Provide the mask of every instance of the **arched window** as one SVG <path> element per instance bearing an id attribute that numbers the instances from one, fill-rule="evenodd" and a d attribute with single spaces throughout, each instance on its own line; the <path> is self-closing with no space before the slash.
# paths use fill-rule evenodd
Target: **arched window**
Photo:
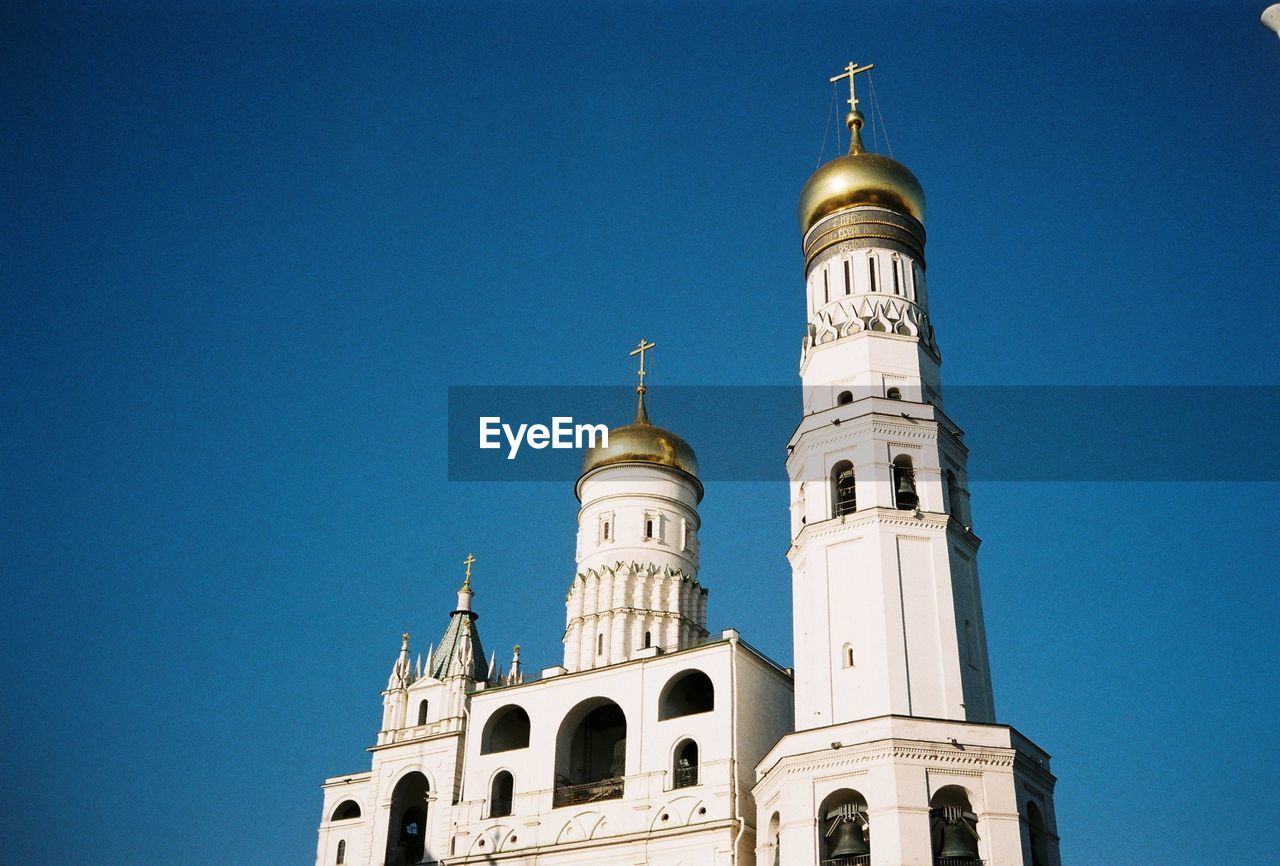
<path id="1" fill-rule="evenodd" d="M 617 799 L 623 796 L 626 767 L 627 720 L 623 711 L 616 703 L 605 698 L 592 698 L 578 704 L 564 718 L 557 733 L 555 759 L 555 785 L 553 804 L 555 808 L 608 799 Z"/>
<path id="2" fill-rule="evenodd" d="M 905 455 L 900 455 L 893 460 L 893 480 L 894 502 L 896 508 L 904 510 L 912 510 L 918 506 L 919 501 L 911 458 Z"/>
<path id="3" fill-rule="evenodd" d="M 510 816 L 512 812 L 513 792 L 513 777 L 511 773 L 504 770 L 495 775 L 491 787 L 489 817 L 501 817 Z"/>
<path id="4" fill-rule="evenodd" d="M 869 256 L 867 260 L 868 266 L 870 292 L 878 292 L 878 278 L 877 261 L 874 256 Z"/>
<path id="5" fill-rule="evenodd" d="M 422 700 L 419 705 L 418 710 L 418 715 L 417 724 L 420 726 L 426 724 L 427 720 L 429 706 L 427 700 Z"/>
<path id="6" fill-rule="evenodd" d="M 851 461 L 841 461 L 833 467 L 831 475 L 833 487 L 833 517 L 839 517 L 856 511 L 856 482 L 854 470 Z"/>
<path id="7" fill-rule="evenodd" d="M 654 521 L 651 519 L 647 519 L 645 523 L 645 539 L 651 539 L 654 537 Z"/>
<path id="8" fill-rule="evenodd" d="M 1026 817 L 1028 826 L 1031 858 L 1031 866 L 1048 866 L 1048 841 L 1043 816 L 1038 806 L 1033 802 L 1028 801 L 1026 809 Z"/>
<path id="9" fill-rule="evenodd" d="M 414 771 L 409 773 L 396 784 L 393 790 L 387 837 L 386 862 L 407 863 L 420 863 L 425 855 L 425 845 L 429 783 L 422 773 Z"/>
<path id="10" fill-rule="evenodd" d="M 853 400 L 853 394 L 849 391 L 843 391 L 838 394 L 836 401 L 836 405 L 838 406 L 850 404 Z"/>
<path id="11" fill-rule="evenodd" d="M 858 791 L 845 788 L 832 792 L 822 802 L 818 811 L 817 820 L 820 862 L 836 864 L 840 866 L 863 866 L 870 863 L 870 843 L 868 809 L 866 800 Z"/>
<path id="12" fill-rule="evenodd" d="M 901 400 L 902 398 L 901 390 L 897 387 L 889 387 L 886 392 L 886 398 L 893 400 Z"/>
<path id="13" fill-rule="evenodd" d="M 771 866 L 780 866 L 781 862 L 780 819 L 780 814 L 775 812 L 769 822 L 767 839 L 773 850 L 773 854 L 771 862 Z"/>
<path id="14" fill-rule="evenodd" d="M 967 792 L 959 786 L 949 785 L 939 789 L 930 800 L 930 817 L 932 849 L 935 863 L 944 863 L 948 866 L 982 866 L 979 858 L 977 818 L 971 807 Z"/>
<path id="15" fill-rule="evenodd" d="M 850 643 L 845 643 L 842 649 L 842 665 L 846 668 L 851 668 L 855 666 L 854 661 L 854 650 Z"/>
<path id="16" fill-rule="evenodd" d="M 699 784 L 699 752 L 697 744 L 692 740 L 684 740 L 677 747 L 674 753 L 673 782 L 672 788 L 692 787 Z"/>
<path id="17" fill-rule="evenodd" d="M 851 294 L 852 283 L 850 266 L 850 262 L 847 258 L 843 263 L 844 269 L 845 295 Z"/>
<path id="18" fill-rule="evenodd" d="M 336 821 L 349 820 L 361 817 L 361 810 L 359 805 L 353 800 L 344 800 L 335 809 L 331 817 L 331 821 Z"/>
<path id="19" fill-rule="evenodd" d="M 892 258 L 893 266 L 893 285 L 894 293 L 898 295 L 903 295 L 903 281 L 902 262 L 899 255 L 895 253 Z"/>
<path id="20" fill-rule="evenodd" d="M 643 639 L 643 647 L 647 649 L 652 646 L 652 633 L 649 631 L 645 631 Z"/>
<path id="21" fill-rule="evenodd" d="M 823 272 L 824 290 L 824 304 L 829 303 L 829 268 L 824 268 Z"/>
<path id="22" fill-rule="evenodd" d="M 598 647 L 597 648 L 597 655 L 603 655 L 604 651 L 604 635 L 599 633 L 597 640 Z"/>
<path id="23" fill-rule="evenodd" d="M 514 750 L 528 747 L 530 739 L 530 719 L 524 708 L 516 705 L 508 705 L 492 714 L 485 723 L 481 739 L 481 755 Z"/>
<path id="24" fill-rule="evenodd" d="M 335 863 L 340 865 L 345 863 L 346 844 L 345 840 L 339 840 L 337 847 Z"/>
<path id="25" fill-rule="evenodd" d="M 714 707 L 714 687 L 711 680 L 704 672 L 697 670 L 689 670 L 676 675 L 663 688 L 659 697 L 659 720 L 663 720 L 712 711 Z"/>

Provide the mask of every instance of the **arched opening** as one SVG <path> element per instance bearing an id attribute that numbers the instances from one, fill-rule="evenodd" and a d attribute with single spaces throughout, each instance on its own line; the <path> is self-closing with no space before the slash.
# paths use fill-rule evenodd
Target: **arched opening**
<path id="1" fill-rule="evenodd" d="M 849 643 L 845 643 L 842 649 L 842 665 L 846 668 L 851 668 L 855 666 L 855 659 L 853 647 Z"/>
<path id="2" fill-rule="evenodd" d="M 1031 866 L 1048 866 L 1048 841 L 1043 816 L 1038 806 L 1033 802 L 1028 802 L 1026 812 L 1029 834 Z"/>
<path id="3" fill-rule="evenodd" d="M 932 849 L 935 866 L 981 866 L 978 847 L 977 817 L 972 809 L 967 792 L 962 787 L 951 785 L 939 789 L 930 800 L 930 818 Z"/>
<path id="4" fill-rule="evenodd" d="M 711 711 L 714 709 L 714 687 L 710 679 L 704 672 L 697 670 L 689 670 L 675 676 L 664 686 L 659 698 L 659 721 Z"/>
<path id="5" fill-rule="evenodd" d="M 501 817 L 510 816 L 512 812 L 513 792 L 513 777 L 511 773 L 504 770 L 496 774 L 491 785 L 489 817 Z"/>
<path id="6" fill-rule="evenodd" d="M 599 634 L 597 638 L 597 655 L 603 655 L 604 651 L 604 646 L 605 638 L 603 634 Z"/>
<path id="7" fill-rule="evenodd" d="M 833 516 L 838 517 L 856 511 L 856 480 L 853 466 L 850 461 L 839 461 L 832 469 L 831 476 L 833 487 Z"/>
<path id="8" fill-rule="evenodd" d="M 901 400 L 902 398 L 901 390 L 897 387 L 891 387 L 887 389 L 886 394 L 887 399 L 896 400 Z"/>
<path id="9" fill-rule="evenodd" d="M 335 863 L 341 866 L 341 864 L 345 864 L 346 844 L 345 840 L 339 840 L 336 851 L 336 856 Z"/>
<path id="10" fill-rule="evenodd" d="M 772 857 L 766 861 L 774 866 L 780 866 L 781 860 L 780 819 L 780 814 L 775 812 L 770 819 L 766 838 L 768 843 L 772 848 Z"/>
<path id="11" fill-rule="evenodd" d="M 919 505 L 919 501 L 911 458 L 905 455 L 900 455 L 893 460 L 893 480 L 894 504 L 897 509 L 908 510 L 914 509 Z"/>
<path id="12" fill-rule="evenodd" d="M 428 701 L 424 700 L 420 702 L 418 709 L 418 713 L 417 726 L 425 725 L 427 721 L 429 705 Z"/>
<path id="13" fill-rule="evenodd" d="M 594 698 L 581 703 L 568 713 L 561 724 L 556 741 L 556 774 L 553 804 L 557 807 L 599 800 L 622 798 L 626 765 L 627 720 L 622 709 L 613 701 L 603 698 Z"/>
<path id="14" fill-rule="evenodd" d="M 867 802 L 859 792 L 845 788 L 831 793 L 822 802 L 817 815 L 819 860 L 822 866 L 867 866 L 871 861 L 870 837 Z"/>
<path id="15" fill-rule="evenodd" d="M 836 399 L 836 405 L 838 406 L 850 404 L 853 400 L 853 396 L 851 392 L 846 390 L 839 393 Z"/>
<path id="16" fill-rule="evenodd" d="M 874 256 L 869 256 L 867 260 L 868 268 L 870 292 L 878 292 L 878 276 L 877 261 Z"/>
<path id="17" fill-rule="evenodd" d="M 645 532 L 644 536 L 646 540 L 654 538 L 654 521 L 651 519 L 646 519 L 645 524 Z"/>
<path id="18" fill-rule="evenodd" d="M 525 748 L 529 746 L 530 734 L 530 720 L 526 711 L 521 706 L 509 705 L 493 713 L 485 724 L 481 740 L 481 754 L 487 754 Z"/>
<path id="19" fill-rule="evenodd" d="M 646 650 L 652 646 L 652 633 L 649 631 L 645 631 L 643 639 L 643 646 Z"/>
<path id="20" fill-rule="evenodd" d="M 404 866 L 427 862 L 427 852 L 425 847 L 429 784 L 425 776 L 419 772 L 411 772 L 401 779 L 393 789 L 387 843 L 386 866 Z"/>
<path id="21" fill-rule="evenodd" d="M 352 800 L 344 800 L 335 809 L 331 817 L 331 821 L 338 821 L 349 820 L 361 817 L 362 813 L 359 804 Z"/>
<path id="22" fill-rule="evenodd" d="M 686 739 L 678 744 L 674 754 L 673 779 L 673 788 L 693 787 L 699 784 L 699 750 L 696 741 Z"/>

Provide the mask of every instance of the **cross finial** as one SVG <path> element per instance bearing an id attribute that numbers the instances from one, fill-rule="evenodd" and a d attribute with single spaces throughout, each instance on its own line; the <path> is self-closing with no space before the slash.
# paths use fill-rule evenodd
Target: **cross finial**
<path id="1" fill-rule="evenodd" d="M 847 64 L 842 73 L 829 80 L 834 83 L 844 78 L 848 78 L 849 82 L 850 96 L 848 102 L 851 111 L 857 111 L 858 100 L 855 93 L 855 78 L 856 74 L 870 70 L 874 67 L 874 64 L 868 64 L 863 66 L 859 66 L 852 61 Z"/>
<path id="2" fill-rule="evenodd" d="M 656 347 L 654 342 L 648 342 L 643 337 L 639 342 L 638 347 L 630 352 L 631 356 L 639 355 L 640 360 L 638 373 L 639 375 L 639 384 L 637 388 L 638 393 L 642 394 L 647 390 L 644 381 L 646 375 L 645 362 L 645 352 Z"/>
<path id="3" fill-rule="evenodd" d="M 471 567 L 476 561 L 475 557 L 469 552 L 463 563 L 465 566 L 465 579 L 463 587 L 464 590 L 470 590 Z"/>
<path id="4" fill-rule="evenodd" d="M 639 355 L 640 359 L 639 374 L 639 383 L 636 390 L 638 395 L 638 403 L 636 423 L 648 424 L 648 420 L 644 402 L 644 396 L 647 390 L 645 383 L 646 372 L 645 367 L 645 352 L 654 348 L 656 344 L 641 337 L 637 348 L 629 352 L 631 356 Z"/>

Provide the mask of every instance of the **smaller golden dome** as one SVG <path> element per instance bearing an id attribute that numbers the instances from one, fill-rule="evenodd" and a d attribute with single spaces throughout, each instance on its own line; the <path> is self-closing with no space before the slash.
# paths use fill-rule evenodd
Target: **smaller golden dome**
<path id="1" fill-rule="evenodd" d="M 687 442 L 673 432 L 649 423 L 641 393 L 636 421 L 609 431 L 607 448 L 598 446 L 587 450 L 582 467 L 582 476 L 604 466 L 631 463 L 644 463 L 667 467 L 686 473 L 696 480 L 698 468 L 695 452 Z"/>
<path id="2" fill-rule="evenodd" d="M 860 135 L 862 115 L 852 111 L 847 120 L 851 133 L 850 153 L 823 164 L 809 179 L 801 192 L 798 210 L 800 228 L 804 236 L 819 221 L 830 214 L 859 205 L 881 206 L 910 216 L 923 223 L 925 207 L 924 196 L 920 183 L 904 165 L 886 156 L 864 151 Z"/>

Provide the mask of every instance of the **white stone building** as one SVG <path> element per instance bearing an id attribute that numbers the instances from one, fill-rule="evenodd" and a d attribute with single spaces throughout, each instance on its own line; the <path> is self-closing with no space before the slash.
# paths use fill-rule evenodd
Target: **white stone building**
<path id="1" fill-rule="evenodd" d="M 693 450 L 678 436 L 648 422 L 642 381 L 636 422 L 611 431 L 608 447 L 588 452 L 578 484 L 577 570 L 567 593 L 563 663 L 530 676 L 521 669 L 518 646 L 508 671 L 499 671 L 480 646 L 469 576 L 439 644 L 414 661 L 406 634 L 383 696 L 384 711 L 369 770 L 325 781 L 316 865 L 395 866 L 402 864 L 740 864 L 744 866 L 1059 866 L 1049 756 L 1013 728 L 996 723 L 966 483 L 966 449 L 959 429 L 943 412 L 939 351 L 928 315 L 924 257 L 924 198 L 917 180 L 902 164 L 863 149 L 853 93 L 850 152 L 818 168 L 800 197 L 808 318 L 800 365 L 805 404 L 786 459 L 791 482 L 794 676 L 753 649 L 733 630 L 707 632 L 707 590 L 699 583 L 698 506 L 703 494 Z"/>

